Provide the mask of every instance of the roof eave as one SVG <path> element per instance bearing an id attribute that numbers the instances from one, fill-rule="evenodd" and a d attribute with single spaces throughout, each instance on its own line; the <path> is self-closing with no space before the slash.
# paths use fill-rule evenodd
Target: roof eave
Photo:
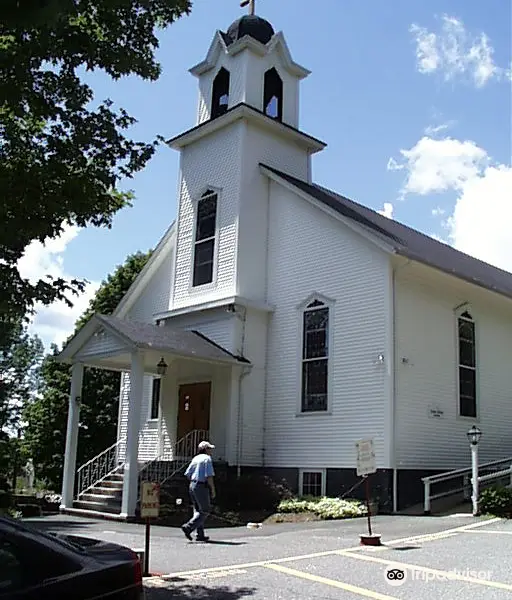
<path id="1" fill-rule="evenodd" d="M 293 140 L 299 145 L 307 149 L 310 154 L 316 153 L 324 149 L 327 144 L 292 127 L 270 118 L 256 109 L 244 103 L 240 103 L 227 111 L 224 115 L 218 117 L 204 122 L 197 126 L 173 138 L 169 139 L 166 143 L 173 149 L 180 150 L 190 144 L 205 136 L 213 133 L 224 127 L 241 119 L 245 119 L 267 127 L 280 134 Z"/>
<path id="2" fill-rule="evenodd" d="M 362 237 L 381 250 L 388 254 L 394 254 L 396 251 L 395 245 L 386 243 L 379 237 L 375 235 L 366 227 L 343 215 L 320 201 L 312 195 L 297 187 L 292 183 L 281 177 L 265 166 L 264 164 L 260 163 L 260 168 L 264 174 L 274 181 L 297 195 L 324 212 L 342 223 L 351 230 Z"/>

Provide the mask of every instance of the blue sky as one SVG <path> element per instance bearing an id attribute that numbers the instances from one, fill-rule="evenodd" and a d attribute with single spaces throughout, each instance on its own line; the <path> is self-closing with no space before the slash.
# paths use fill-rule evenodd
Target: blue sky
<path id="1" fill-rule="evenodd" d="M 484 3 L 448 0 L 431 2 L 330 0 L 314 3 L 303 0 L 256 0 L 256 12 L 284 33 L 294 60 L 313 71 L 301 86 L 300 129 L 327 142 L 328 148 L 313 159 L 313 180 L 380 211 L 387 202 L 388 215 L 501 267 L 512 270 L 512 252 L 503 246 L 509 235 L 490 217 L 481 198 L 498 195 L 492 210 L 504 209 L 512 218 L 511 141 L 511 40 L 510 3 L 497 0 Z M 98 100 L 109 98 L 139 120 L 131 135 L 148 141 L 158 133 L 170 138 L 196 124 L 197 81 L 187 70 L 204 58 L 216 28 L 224 30 L 244 12 L 235 0 L 195 0 L 192 12 L 161 34 L 158 56 L 164 70 L 159 81 L 151 84 L 131 77 L 114 83 L 100 73 L 88 77 Z M 43 266 L 98 283 L 130 253 L 154 247 L 175 216 L 179 155 L 168 147 L 161 147 L 146 169 L 122 187 L 133 189 L 136 195 L 133 207 L 120 211 L 111 230 L 90 229 L 68 235 L 42 262 L 43 249 L 31 252 Z M 85 298 L 69 313 L 62 306 L 44 310 L 36 318 L 34 327 L 47 343 L 71 332 L 72 322 L 84 307 Z M 471 241 L 484 228 L 482 242 Z M 492 251 L 484 240 L 495 239 Z M 31 263 L 32 274 L 42 266 Z"/>

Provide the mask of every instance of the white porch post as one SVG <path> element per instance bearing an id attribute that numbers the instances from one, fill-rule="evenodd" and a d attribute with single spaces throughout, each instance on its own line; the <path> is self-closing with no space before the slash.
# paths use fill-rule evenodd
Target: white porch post
<path id="1" fill-rule="evenodd" d="M 79 422 L 80 406 L 84 368 L 82 363 L 74 363 L 72 366 L 71 389 L 70 388 L 68 415 L 64 461 L 61 508 L 71 508 L 73 504 L 76 462 Z"/>
<path id="2" fill-rule="evenodd" d="M 136 507 L 138 487 L 138 458 L 139 436 L 141 417 L 141 410 L 143 390 L 144 368 L 144 357 L 142 352 L 133 352 L 131 359 L 130 386 L 130 393 L 128 413 L 125 466 L 124 472 L 121 515 L 124 517 L 134 516 Z"/>

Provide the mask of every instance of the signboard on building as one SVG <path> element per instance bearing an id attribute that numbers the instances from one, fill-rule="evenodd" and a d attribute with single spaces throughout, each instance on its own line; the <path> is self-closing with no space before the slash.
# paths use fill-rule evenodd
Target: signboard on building
<path id="1" fill-rule="evenodd" d="M 357 460 L 357 476 L 365 476 L 377 472 L 375 456 L 373 439 L 368 439 L 366 440 L 360 440 L 356 442 Z"/>
<path id="2" fill-rule="evenodd" d="M 141 492 L 141 518 L 159 517 L 160 497 L 160 487 L 158 483 L 147 482 L 143 482 Z"/>

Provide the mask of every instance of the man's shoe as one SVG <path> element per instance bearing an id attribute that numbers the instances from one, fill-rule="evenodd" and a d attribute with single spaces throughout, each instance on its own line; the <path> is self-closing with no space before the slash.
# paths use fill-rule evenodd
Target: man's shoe
<path id="1" fill-rule="evenodd" d="M 196 537 L 196 541 L 201 542 L 205 542 L 209 541 L 210 538 L 207 536 L 203 536 L 199 537 L 200 536 Z"/>
<path id="2" fill-rule="evenodd" d="M 184 524 L 181 528 L 184 534 L 189 541 L 192 541 L 192 537 L 189 531 Z"/>

